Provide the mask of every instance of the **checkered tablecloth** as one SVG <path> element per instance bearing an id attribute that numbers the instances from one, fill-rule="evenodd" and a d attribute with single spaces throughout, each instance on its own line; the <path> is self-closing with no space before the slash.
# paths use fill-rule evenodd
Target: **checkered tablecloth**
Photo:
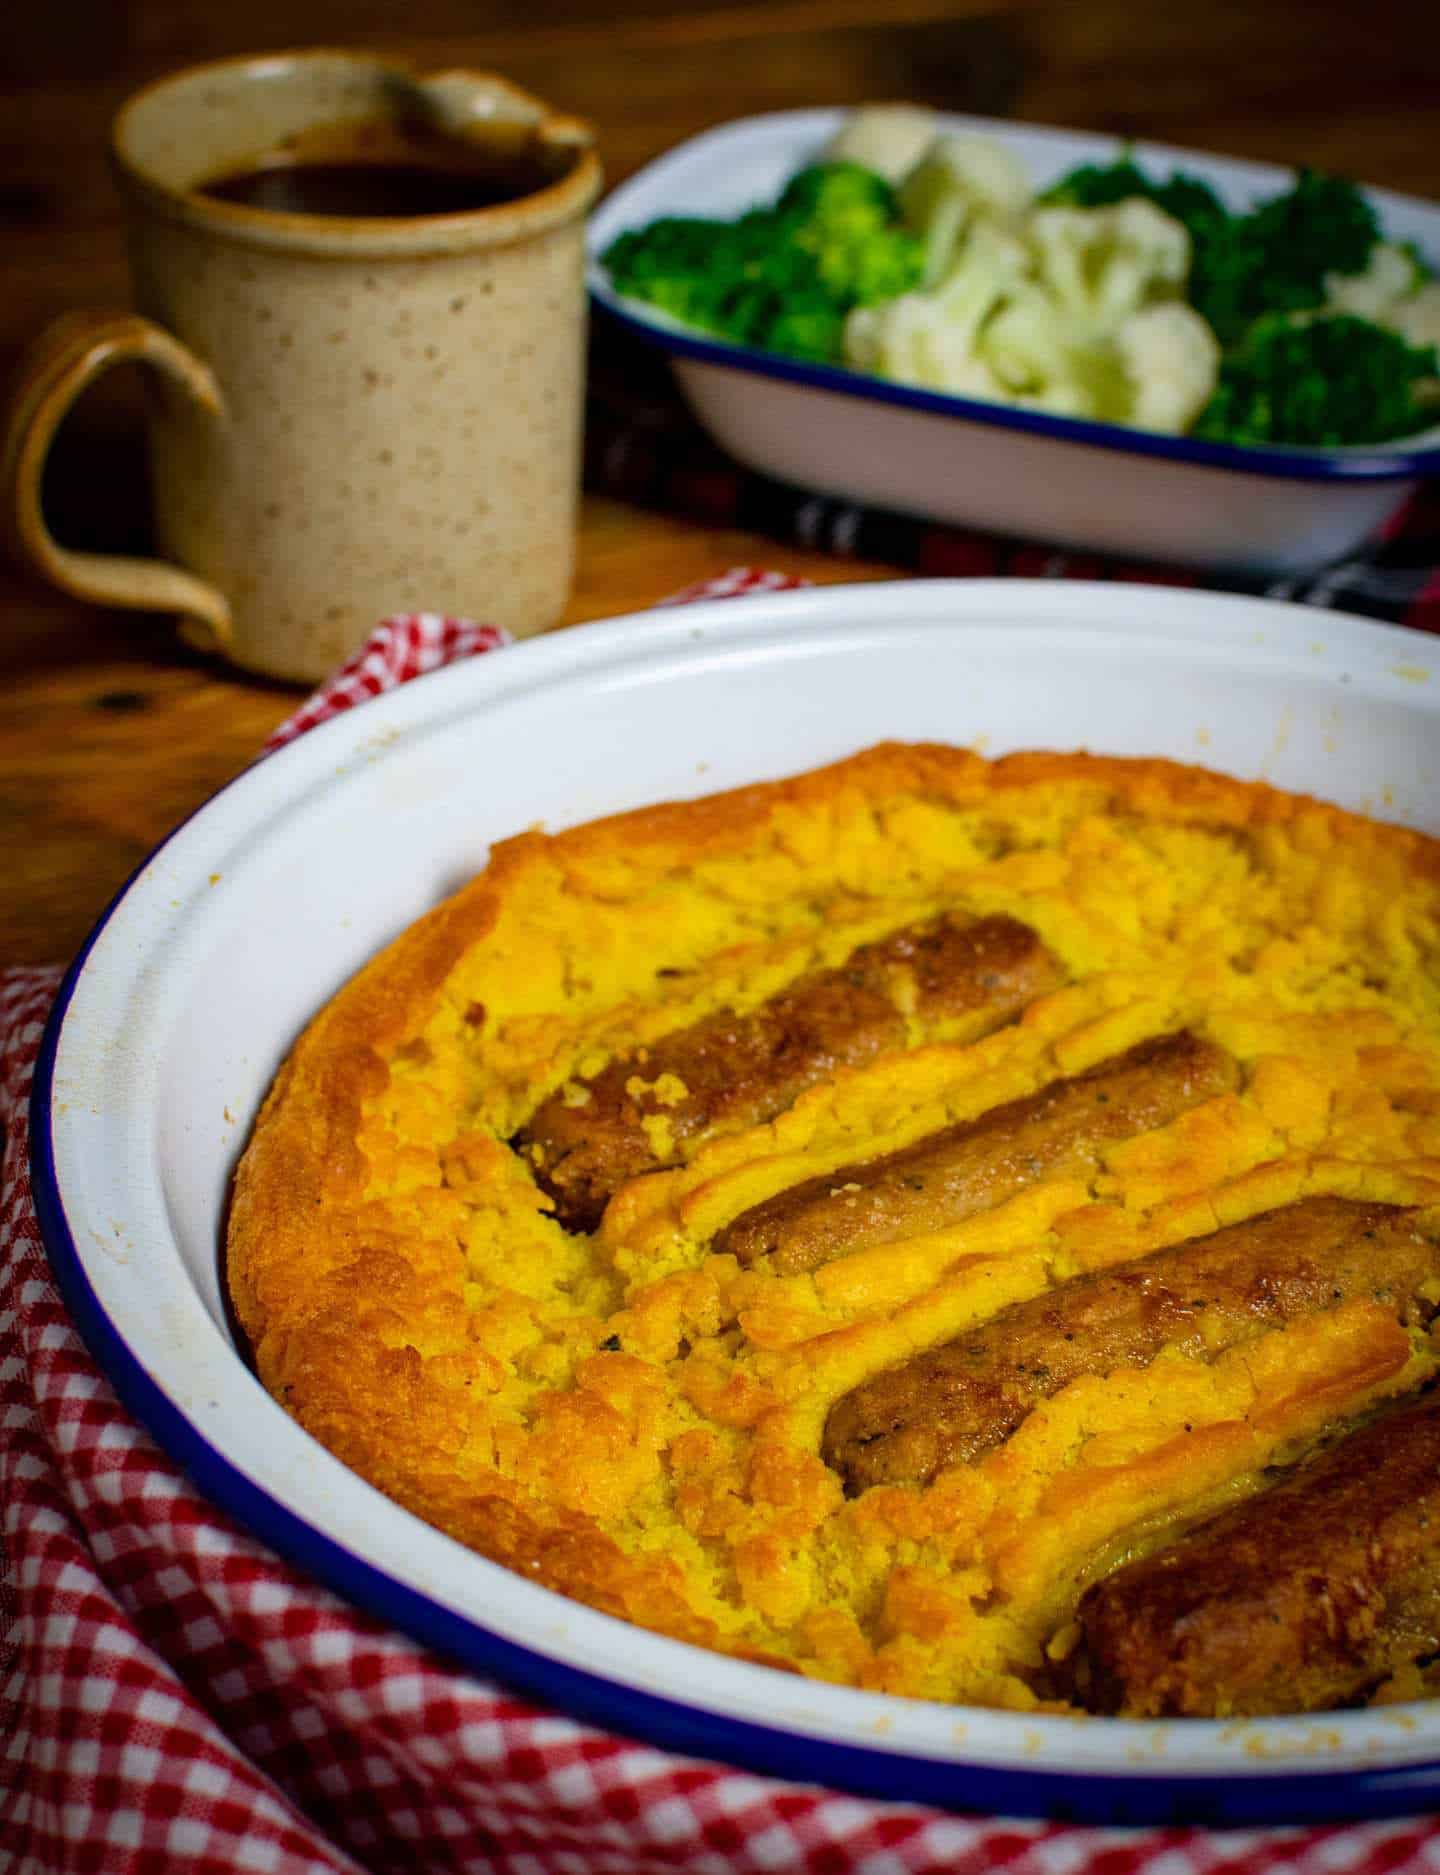
<path id="1" fill-rule="evenodd" d="M 1440 1826 L 1421 1820 L 1290 1830 L 1101 1829 L 943 1813 L 783 1783 L 668 1754 L 548 1712 L 465 1673 L 350 1607 L 267 1549 L 209 1504 L 119 1404 L 67 1316 L 45 1258 L 29 1190 L 27 1093 L 57 970 L 0 972 L 0 1119 L 6 1135 L 0 1186 L 0 1488 L 6 1568 L 0 1579 L 0 1875 L 237 1875 L 335 1875 L 360 1869 L 390 1875 L 938 1875 L 1366 1875 L 1440 1867 Z M 421 615 L 385 622 L 361 654 L 272 737 L 269 747 L 418 673 L 504 644 L 493 629 Z M 741 569 L 676 598 L 727 596 L 793 584 L 781 576 Z"/>

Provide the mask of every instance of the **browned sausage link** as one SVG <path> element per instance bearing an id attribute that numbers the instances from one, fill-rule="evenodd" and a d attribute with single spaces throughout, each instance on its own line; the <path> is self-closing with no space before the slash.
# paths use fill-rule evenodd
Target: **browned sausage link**
<path id="1" fill-rule="evenodd" d="M 1440 1246 L 1421 1234 L 1409 1209 L 1326 1197 L 1309 1199 L 1129 1262 L 1064 1282 L 1051 1291 L 1007 1308 L 972 1332 L 874 1377 L 837 1401 L 828 1417 L 822 1450 L 851 1494 L 880 1483 L 926 1483 L 946 1464 L 977 1459 L 1004 1441 L 1032 1409 L 1078 1376 L 1149 1364 L 1163 1348 L 1205 1359 L 1259 1332 L 1359 1297 L 1380 1300 L 1405 1321 L 1427 1321 L 1434 1310 L 1418 1292 L 1440 1273 Z"/>
<path id="2" fill-rule="evenodd" d="M 1201 1525 L 1163 1551 L 1126 1566 L 1085 1593 L 1078 1610 L 1081 1638 L 1064 1669 L 1071 1695 L 1093 1710 L 1136 1716 L 1226 1717 L 1324 1709 L 1360 1700 L 1391 1673 L 1440 1649 L 1440 1393 L 1383 1413 L 1265 1491 Z"/>
<path id="3" fill-rule="evenodd" d="M 587 1085 L 589 1100 L 572 1106 L 563 1091 L 544 1102 L 513 1142 L 530 1157 L 562 1223 L 572 1229 L 594 1229 L 617 1186 L 631 1177 L 686 1158 L 703 1137 L 764 1122 L 785 1110 L 800 1093 L 844 1067 L 855 1067 L 905 1043 L 907 1010 L 929 1020 L 974 1017 L 969 1033 L 977 1037 L 1013 1019 L 1032 999 L 1064 981 L 1061 965 L 1027 926 L 1001 914 L 975 920 L 946 914 L 858 948 L 841 967 L 810 973 L 746 1015 L 725 1010 L 660 1040 L 637 1056 L 611 1063 Z M 673 1151 L 662 1158 L 647 1135 L 643 1121 L 656 1115 L 665 1119 Z M 661 1076 L 674 1076 L 686 1090 L 676 1101 L 659 1101 L 651 1090 Z"/>
<path id="4" fill-rule="evenodd" d="M 718 1234 L 712 1247 L 749 1264 L 767 1254 L 780 1275 L 800 1274 L 866 1246 L 900 1240 L 957 1223 L 1049 1177 L 1098 1171 L 1103 1145 L 1153 1129 L 1238 1084 L 1237 1064 L 1224 1051 L 1185 1032 L 1145 1042 L 1075 1078 L 1054 1081 L 1035 1094 L 992 1109 L 975 1120 L 931 1135 L 905 1150 L 805 1181 L 742 1213 Z"/>

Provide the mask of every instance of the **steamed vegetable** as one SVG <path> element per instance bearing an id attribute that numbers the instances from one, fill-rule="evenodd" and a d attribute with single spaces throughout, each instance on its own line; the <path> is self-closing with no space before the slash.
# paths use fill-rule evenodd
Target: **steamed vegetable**
<path id="1" fill-rule="evenodd" d="M 1127 420 L 1137 428 L 1170 433 L 1185 433 L 1211 398 L 1220 368 L 1221 349 L 1209 324 L 1189 305 L 1176 301 L 1146 307 L 1123 322 L 1115 337 L 1132 398 Z"/>
<path id="2" fill-rule="evenodd" d="M 1387 307 L 1382 322 L 1417 347 L 1430 347 L 1440 353 L 1440 282 L 1430 281 L 1411 296 Z"/>
<path id="3" fill-rule="evenodd" d="M 1230 215 L 1206 185 L 1179 172 L 1161 184 L 1128 158 L 1107 167 L 1085 166 L 1062 179 L 1045 199 L 1094 203 L 1141 197 L 1185 220 L 1195 247 L 1187 297 L 1227 348 L 1215 396 L 1205 407 L 1193 433 L 1214 440 L 1259 444 L 1361 445 L 1415 433 L 1440 419 L 1430 386 L 1437 369 L 1430 347 L 1440 340 L 1440 295 L 1430 283 L 1429 269 L 1413 247 L 1383 241 L 1374 209 L 1352 182 L 1302 170 L 1291 189 L 1242 215 Z"/>
<path id="4" fill-rule="evenodd" d="M 899 225 L 898 205 L 892 187 L 873 172 L 857 164 L 831 162 L 802 170 L 784 189 L 774 214 L 798 250 L 812 258 L 820 283 L 838 305 L 864 304 L 905 291 L 917 279 L 919 258 L 914 237 Z"/>
<path id="5" fill-rule="evenodd" d="M 1399 334 L 1345 313 L 1304 318 L 1271 315 L 1257 322 L 1224 360 L 1216 392 L 1201 416 L 1194 432 L 1201 437 L 1254 444 L 1330 445 L 1371 443 L 1415 433 L 1440 419 L 1440 371 L 1434 346 L 1413 347 Z"/>
<path id="6" fill-rule="evenodd" d="M 1325 306 L 1329 309 L 1386 324 L 1389 314 L 1423 289 L 1428 280 L 1428 273 L 1412 246 L 1377 241 L 1372 249 L 1363 270 L 1355 274 L 1327 273 L 1323 280 Z"/>
<path id="7" fill-rule="evenodd" d="M 853 113 L 831 141 L 824 154 L 827 163 L 850 162 L 865 166 L 895 186 L 914 169 L 936 138 L 936 113 L 928 107 L 903 103 L 873 106 Z"/>
<path id="8" fill-rule="evenodd" d="M 1219 348 L 1204 321 L 1175 300 L 1189 255 L 1185 230 L 1147 203 L 1133 202 L 1100 211 L 1050 210 L 1031 219 L 1028 239 L 982 217 L 940 285 L 852 312 L 844 330 L 848 362 L 900 381 L 1062 414 L 1174 430 L 1188 426 L 1214 389 Z"/>
<path id="9" fill-rule="evenodd" d="M 906 293 L 890 301 L 853 311 L 845 324 L 845 358 L 856 367 L 917 386 L 1003 400 L 1006 388 L 979 350 L 979 340 L 995 314 L 1026 286 L 1032 259 L 1021 241 L 986 223 L 967 242 L 964 255 L 940 286 Z"/>
<path id="10" fill-rule="evenodd" d="M 1038 271 L 1061 310 L 1077 329 L 1102 339 L 1112 334 L 1122 320 L 1148 302 L 1181 297 L 1189 270 L 1191 245 L 1185 226 L 1146 200 L 1130 199 L 1109 207 L 1088 210 L 1058 207 L 1038 209 L 1030 218 L 1029 235 L 1036 251 Z"/>
<path id="11" fill-rule="evenodd" d="M 1324 301 L 1327 276 L 1358 274 L 1364 270 L 1380 237 L 1375 211 L 1352 182 L 1304 170 L 1288 192 L 1256 207 L 1247 215 L 1232 216 L 1209 236 L 1198 252 L 1189 297 L 1226 345 L 1236 342 L 1256 319 L 1269 313 L 1310 310 Z"/>
<path id="12" fill-rule="evenodd" d="M 1375 211 L 1352 182 L 1302 170 L 1291 189 L 1241 216 L 1229 213 L 1209 186 L 1180 171 L 1161 182 L 1128 157 L 1108 166 L 1084 165 L 1063 176 L 1042 200 L 1091 207 L 1142 197 L 1185 224 L 1194 248 L 1188 298 L 1226 344 L 1238 338 L 1255 319 L 1267 313 L 1311 309 L 1325 301 L 1327 279 L 1363 273 L 1380 241 Z"/>
<path id="13" fill-rule="evenodd" d="M 773 207 L 751 211 L 734 222 L 666 217 L 614 241 L 602 257 L 618 291 L 645 300 L 686 323 L 731 340 L 801 358 L 830 361 L 839 354 L 844 317 L 851 307 L 901 294 L 921 276 L 922 250 L 919 240 L 901 225 L 895 194 L 882 177 L 856 163 L 842 162 L 812 166 L 796 174 Z"/>
<path id="14" fill-rule="evenodd" d="M 935 285 L 951 265 L 964 238 L 979 220 L 993 220 L 1005 225 L 1016 223 L 1029 206 L 1031 192 L 1028 176 L 1017 158 L 1005 147 L 989 139 L 956 136 L 937 139 L 900 185 L 899 202 L 907 225 L 920 234 L 925 244 L 925 285 Z"/>
<path id="15" fill-rule="evenodd" d="M 1148 429 L 1248 444 L 1363 445 L 1408 435 L 1439 421 L 1440 284 L 1412 246 L 1384 240 L 1374 208 L 1354 184 L 1304 169 L 1288 189 L 1242 213 L 1231 212 L 1209 185 L 1181 170 L 1155 177 L 1129 156 L 1074 168 L 1038 196 L 1014 153 L 991 138 L 934 134 L 934 115 L 915 106 L 883 106 L 852 113 L 819 163 L 798 173 L 775 204 L 728 223 L 670 219 L 618 239 L 603 257 L 617 288 L 700 328 L 746 344 L 856 368 L 927 388 Z"/>
<path id="16" fill-rule="evenodd" d="M 1108 165 L 1085 164 L 1071 170 L 1037 198 L 1041 204 L 1086 208 L 1107 207 L 1123 201 L 1145 199 L 1182 224 L 1190 235 L 1192 246 L 1198 249 L 1230 216 L 1210 185 L 1180 170 L 1163 180 L 1150 177 L 1129 156 Z"/>

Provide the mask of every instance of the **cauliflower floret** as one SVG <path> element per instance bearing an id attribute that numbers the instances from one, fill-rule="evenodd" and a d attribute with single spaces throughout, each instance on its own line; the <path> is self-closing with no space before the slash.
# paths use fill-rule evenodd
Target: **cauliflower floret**
<path id="1" fill-rule="evenodd" d="M 1325 278 L 1325 311 L 1358 317 L 1393 330 L 1413 346 L 1440 345 L 1440 281 L 1430 280 L 1412 248 L 1391 243 L 1376 243 L 1363 272 L 1353 275 L 1328 274 Z"/>
<path id="2" fill-rule="evenodd" d="M 1033 282 L 1020 289 L 988 323 L 980 339 L 980 354 L 1002 386 L 1005 401 L 1062 415 L 1123 420 L 1129 394 L 1113 348 L 1088 340 L 1058 308 L 1053 298 Z"/>
<path id="3" fill-rule="evenodd" d="M 1005 401 L 1004 388 L 962 335 L 963 328 L 947 324 L 938 297 L 915 292 L 876 308 L 856 308 L 847 319 L 845 334 L 846 361 L 858 368 L 904 383 L 954 394 Z"/>
<path id="4" fill-rule="evenodd" d="M 1032 198 L 1032 186 L 1023 164 L 1008 148 L 992 140 L 970 136 L 938 138 L 899 186 L 899 199 L 906 223 L 926 241 L 925 286 L 933 285 L 947 274 L 959 246 L 978 218 L 1013 224 L 1023 215 Z"/>
<path id="5" fill-rule="evenodd" d="M 1218 381 L 1221 347 L 1211 327 L 1201 315 L 1185 303 L 1173 302 L 1146 307 L 1126 318 L 1116 333 L 1115 342 L 1131 395 L 1125 420 L 1142 429 L 1177 434 L 1184 433 L 1209 401 Z"/>
<path id="6" fill-rule="evenodd" d="M 1326 274 L 1324 280 L 1326 309 L 1387 324 L 1390 311 L 1421 287 L 1424 277 L 1413 253 L 1407 248 L 1391 243 L 1377 242 L 1372 248 L 1364 270 L 1354 275 Z"/>
<path id="7" fill-rule="evenodd" d="M 985 397 L 1004 397 L 1004 389 L 977 351 L 979 336 L 988 319 L 1011 296 L 1030 270 L 1031 259 L 1023 243 L 982 221 L 966 243 L 959 261 L 941 285 L 933 290 L 916 289 L 890 301 L 852 311 L 846 321 L 844 343 L 846 360 L 858 368 L 929 388 Z"/>
<path id="8" fill-rule="evenodd" d="M 1041 279 L 1076 325 L 1094 338 L 1111 337 L 1122 321 L 1148 303 L 1180 298 L 1189 272 L 1192 243 L 1184 225 L 1146 199 L 1136 197 L 1102 208 L 1043 207 L 1030 216 L 1028 229 L 1035 246 Z"/>
<path id="9" fill-rule="evenodd" d="M 1036 243 L 984 216 L 974 219 L 941 283 L 850 313 L 845 326 L 845 356 L 852 365 L 907 383 L 1059 414 L 1135 424 L 1151 430 L 1181 431 L 1209 400 L 1217 379 L 1220 347 L 1205 319 L 1174 297 L 1188 267 L 1189 245 L 1185 228 L 1147 202 L 1136 200 L 1099 210 L 1044 210 L 1030 220 L 1049 224 Z"/>
<path id="10" fill-rule="evenodd" d="M 852 161 L 874 171 L 895 185 L 915 167 L 935 138 L 936 113 L 927 107 L 910 104 L 882 104 L 862 107 L 852 112 L 824 151 L 824 162 Z"/>
<path id="11" fill-rule="evenodd" d="M 1382 321 L 1415 347 L 1434 346 L 1440 349 L 1440 281 L 1431 281 L 1390 307 Z"/>

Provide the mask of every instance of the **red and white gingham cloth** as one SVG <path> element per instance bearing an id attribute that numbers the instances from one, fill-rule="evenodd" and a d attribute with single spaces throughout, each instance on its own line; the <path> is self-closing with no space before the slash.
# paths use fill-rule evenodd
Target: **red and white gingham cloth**
<path id="1" fill-rule="evenodd" d="M 0 1495 L 8 1568 L 0 1582 L 0 1875 L 159 1875 L 327 1875 L 359 1869 L 396 1875 L 790 1875 L 1193 1875 L 1367 1875 L 1440 1866 L 1440 1826 L 1425 1820 L 1292 1830 L 1110 1830 L 969 1816 L 842 1796 L 669 1755 L 545 1711 L 464 1673 L 340 1601 L 250 1537 L 209 1504 L 118 1403 L 63 1310 L 41 1246 L 28 1185 L 28 1089 L 57 970 L 0 972 L 0 1117 L 6 1136 L 0 1199 Z M 271 739 L 271 746 L 407 678 L 505 642 L 495 630 L 425 615 L 386 621 L 363 651 Z M 677 598 L 726 596 L 798 583 L 740 568 Z"/>

